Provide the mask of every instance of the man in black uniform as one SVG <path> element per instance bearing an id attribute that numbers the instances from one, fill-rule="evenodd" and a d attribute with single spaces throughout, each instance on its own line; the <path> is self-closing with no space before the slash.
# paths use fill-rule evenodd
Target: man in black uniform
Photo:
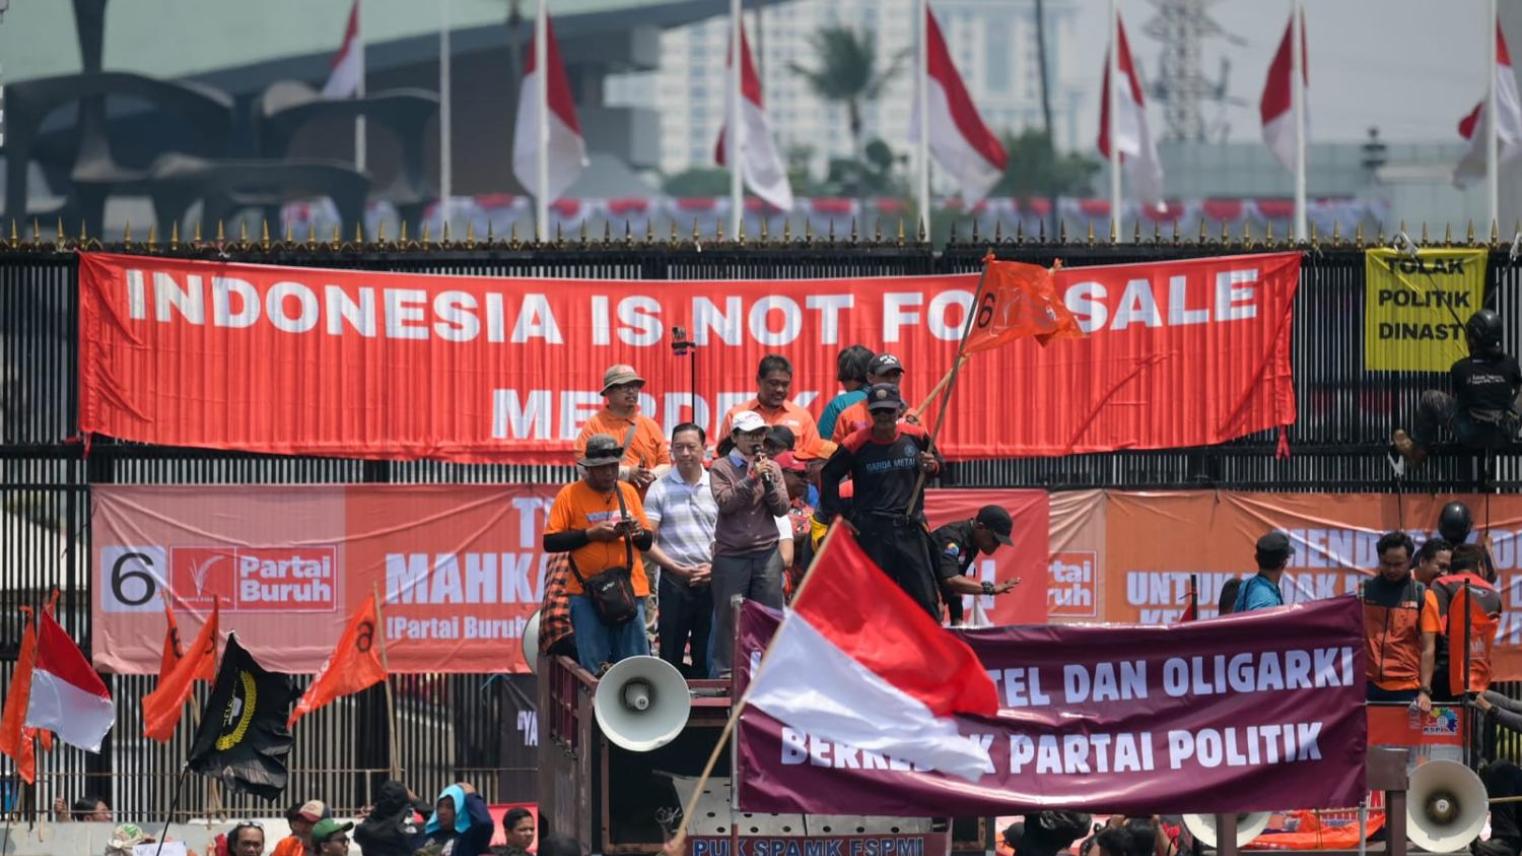
<path id="1" fill-rule="evenodd" d="M 963 621 L 962 594 L 998 595 L 1008 592 L 1019 583 L 1019 579 L 998 583 L 977 581 L 965 576 L 979 554 L 993 554 L 999 545 L 1011 545 L 1012 519 L 1007 510 L 995 505 L 987 505 L 980 509 L 975 518 L 949 523 L 934 530 L 931 536 L 938 563 L 951 625 L 960 625 Z M 965 584 L 972 583 L 972 590 Z"/>
<path id="2" fill-rule="evenodd" d="M 821 471 L 821 500 L 815 518 L 826 524 L 844 509 L 840 497 L 840 482 L 849 476 L 853 483 L 853 500 L 847 517 L 864 552 L 928 612 L 940 621 L 939 582 L 923 517 L 923 485 L 919 474 L 934 475 L 940 471 L 940 460 L 932 450 L 929 435 L 922 427 L 898 421 L 904 406 L 897 386 L 877 383 L 869 388 L 866 401 L 872 420 L 871 427 L 860 429 L 846 437 Z"/>
<path id="3" fill-rule="evenodd" d="M 1422 395 L 1412 431 L 1397 429 L 1391 439 L 1394 447 L 1413 467 L 1423 461 L 1441 426 L 1451 427 L 1459 443 L 1467 447 L 1491 449 L 1504 447 L 1515 441 L 1518 428 L 1517 396 L 1522 387 L 1522 371 L 1516 358 L 1503 352 L 1503 324 L 1495 310 L 1481 309 L 1465 323 L 1465 335 L 1470 355 L 1455 362 L 1450 370 L 1453 393 L 1427 389 Z"/>

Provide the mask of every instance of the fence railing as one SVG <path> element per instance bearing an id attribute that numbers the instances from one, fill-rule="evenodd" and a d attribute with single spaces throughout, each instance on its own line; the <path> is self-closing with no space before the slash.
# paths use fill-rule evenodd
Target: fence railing
<path id="1" fill-rule="evenodd" d="M 88 646 L 90 633 L 89 504 L 93 484 L 556 482 L 571 477 L 569 468 L 282 457 L 99 441 L 86 452 L 77 435 L 77 251 L 83 249 L 296 265 L 493 276 L 676 279 L 859 277 L 972 271 L 989 248 L 1003 258 L 1076 266 L 1293 249 L 1270 234 L 1134 235 L 1131 242 L 1030 240 L 1025 234 L 961 235 L 939 250 L 876 227 L 867 238 L 853 227 L 834 239 L 810 234 L 775 236 L 739 243 L 697 235 L 581 237 L 539 245 L 467 234 L 463 240 L 282 237 L 208 230 L 214 237 L 172 235 L 110 244 L 59 233 L 0 239 L 0 508 L 7 529 L 0 541 L 0 660 L 7 679 L 21 629 L 15 605 L 37 601 L 54 584 L 63 591 L 61 621 Z M 1275 459 L 1275 436 L 1265 432 L 1216 447 L 965 462 L 949 467 L 944 482 L 956 486 L 1144 489 L 1217 487 L 1282 491 L 1460 491 L 1478 488 L 1522 490 L 1522 455 L 1501 455 L 1485 477 L 1473 455 L 1450 451 L 1437 454 L 1417 475 L 1397 481 L 1383 455 L 1391 430 L 1410 413 L 1421 390 L 1440 378 L 1420 373 L 1363 372 L 1363 248 L 1386 238 L 1335 235 L 1298 246 L 1306 253 L 1295 310 L 1293 357 L 1300 418 L 1290 431 L 1291 457 Z M 407 779 L 419 793 L 435 792 L 461 774 L 470 774 L 490 798 L 510 792 L 524 769 L 510 747 L 522 741 L 521 707 L 533 698 L 531 678 L 452 675 L 393 678 L 399 693 L 398 727 Z M 45 809 L 55 796 L 103 795 L 125 818 L 160 816 L 190 740 L 186 727 L 166 746 L 142 740 L 138 699 L 153 685 L 151 676 L 107 676 L 118 703 L 118 724 L 99 757 L 64 749 L 40 758 L 45 783 L 29 796 Z M 384 707 L 377 687 L 305 718 L 297 734 L 289 801 L 323 798 L 344 811 L 363 805 L 389 764 Z M 1522 327 L 1521 269 L 1493 234 L 1485 300 L 1504 317 L 1511 350 Z M 197 782 L 182 799 L 186 817 L 203 816 L 210 808 L 205 787 Z M 284 810 L 223 797 L 230 814 Z M 1472 230 L 1461 240 L 1447 244 L 1476 245 Z"/>

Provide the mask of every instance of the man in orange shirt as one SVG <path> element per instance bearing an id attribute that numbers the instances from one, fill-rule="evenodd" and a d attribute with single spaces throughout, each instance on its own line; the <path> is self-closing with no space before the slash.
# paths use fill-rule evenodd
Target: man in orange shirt
<path id="1" fill-rule="evenodd" d="M 821 442 L 816 422 L 811 414 L 788 398 L 793 377 L 793 370 L 790 362 L 782 355 L 768 354 L 760 362 L 757 374 L 758 391 L 756 397 L 732 408 L 726 414 L 716 437 L 731 437 L 736 415 L 745 411 L 757 412 L 768 426 L 784 425 L 791 430 L 795 438 L 795 453 L 802 459 L 813 459 L 821 456 L 820 446 Z"/>
<path id="2" fill-rule="evenodd" d="M 581 666 L 596 675 L 623 658 L 649 654 L 649 640 L 645 631 L 644 604 L 650 589 L 639 552 L 650 549 L 653 538 L 638 492 L 632 485 L 618 480 L 618 468 L 624 452 L 616 439 L 603 433 L 587 439 L 585 454 L 577 461 L 584 478 L 561 489 L 551 507 L 543 537 L 543 550 L 548 553 L 569 553 L 571 573 L 566 582 L 575 645 Z M 633 609 L 626 615 L 606 621 L 586 592 L 586 583 L 608 574 L 627 574 L 634 599 Z"/>
<path id="3" fill-rule="evenodd" d="M 871 428 L 874 423 L 866 402 L 864 399 L 845 408 L 836 419 L 833 433 L 830 439 L 837 444 L 843 443 L 846 438 L 860 430 Z M 895 355 L 885 353 L 876 355 L 868 364 L 868 383 L 866 389 L 877 384 L 888 384 L 902 390 L 903 365 Z"/>
<path id="4" fill-rule="evenodd" d="M 1405 532 L 1393 531 L 1382 536 L 1375 545 L 1380 564 L 1377 574 L 1363 583 L 1359 593 L 1363 603 L 1367 666 L 1367 700 L 1411 702 L 1424 712 L 1430 711 L 1437 636 L 1442 627 L 1439 608 L 1434 594 L 1410 574 L 1410 561 L 1414 544 Z"/>
<path id="5" fill-rule="evenodd" d="M 639 394 L 646 382 L 630 364 L 617 364 L 605 370 L 602 393 L 606 406 L 584 424 L 576 440 L 575 451 L 578 456 L 585 455 L 587 440 L 598 433 L 614 437 L 625 449 L 618 475 L 620 479 L 634 484 L 642 496 L 657 476 L 656 467 L 671 466 L 669 446 L 659 425 L 651 418 L 639 412 Z"/>

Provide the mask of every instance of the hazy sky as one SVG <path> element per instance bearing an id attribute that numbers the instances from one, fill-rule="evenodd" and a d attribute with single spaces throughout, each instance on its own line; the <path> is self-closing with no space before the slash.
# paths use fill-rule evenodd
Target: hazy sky
<path id="1" fill-rule="evenodd" d="M 1377 126 L 1384 139 L 1403 142 L 1457 142 L 1456 122 L 1483 96 L 1486 54 L 1485 0 L 1309 0 L 1306 4 L 1310 134 L 1317 141 L 1353 141 L 1365 139 L 1368 127 Z M 1247 103 L 1234 107 L 1206 106 L 1207 125 L 1224 118 L 1234 140 L 1259 140 L 1258 104 L 1267 67 L 1289 18 L 1289 0 L 1220 0 L 1209 7 L 1209 14 L 1228 32 L 1247 41 L 1236 46 L 1219 37 L 1207 42 L 1202 64 L 1207 79 L 1216 80 L 1222 55 L 1230 56 L 1229 94 Z M 1078 45 L 1094 45 L 1092 59 L 1079 59 L 1080 83 L 1089 94 L 1079 129 L 1080 139 L 1092 139 L 1097 129 L 1097 104 L 1108 8 L 1106 0 L 1079 0 Z M 1148 83 L 1157 72 L 1161 43 L 1143 34 L 1143 24 L 1157 13 L 1151 0 L 1120 0 L 1119 6 L 1133 52 L 1140 58 Z M 1503 19 L 1514 25 L 1519 0 L 1501 0 Z M 1162 109 L 1148 103 L 1154 129 L 1162 126 Z"/>

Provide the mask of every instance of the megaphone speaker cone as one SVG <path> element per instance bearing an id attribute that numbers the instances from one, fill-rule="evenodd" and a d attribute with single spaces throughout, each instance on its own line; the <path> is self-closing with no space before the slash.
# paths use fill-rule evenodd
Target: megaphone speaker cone
<path id="1" fill-rule="evenodd" d="M 1447 853 L 1465 849 L 1482 831 L 1488 811 L 1488 796 L 1480 777 L 1461 763 L 1443 760 L 1433 760 L 1421 764 L 1410 776 L 1407 794 L 1407 820 L 1409 840 L 1426 851 L 1437 853 Z"/>
<path id="2" fill-rule="evenodd" d="M 537 661 L 539 653 L 539 643 L 540 613 L 537 609 L 530 617 L 524 628 L 521 639 L 522 652 L 528 668 L 531 673 L 537 673 Z"/>
<path id="3" fill-rule="evenodd" d="M 624 659 L 613 666 L 599 679 L 593 701 L 594 712 L 600 730 L 614 744 L 631 751 L 646 752 L 659 748 L 677 737 L 686 726 L 691 707 L 691 697 L 686 681 L 676 667 L 656 657 L 641 656 Z"/>
<path id="4" fill-rule="evenodd" d="M 1207 848 L 1215 848 L 1218 843 L 1216 816 L 1212 814 L 1183 814 L 1184 824 L 1190 831 L 1194 838 Z M 1271 814 L 1267 812 L 1238 813 L 1236 839 L 1238 847 L 1242 847 L 1254 840 L 1263 832 L 1271 818 Z"/>

